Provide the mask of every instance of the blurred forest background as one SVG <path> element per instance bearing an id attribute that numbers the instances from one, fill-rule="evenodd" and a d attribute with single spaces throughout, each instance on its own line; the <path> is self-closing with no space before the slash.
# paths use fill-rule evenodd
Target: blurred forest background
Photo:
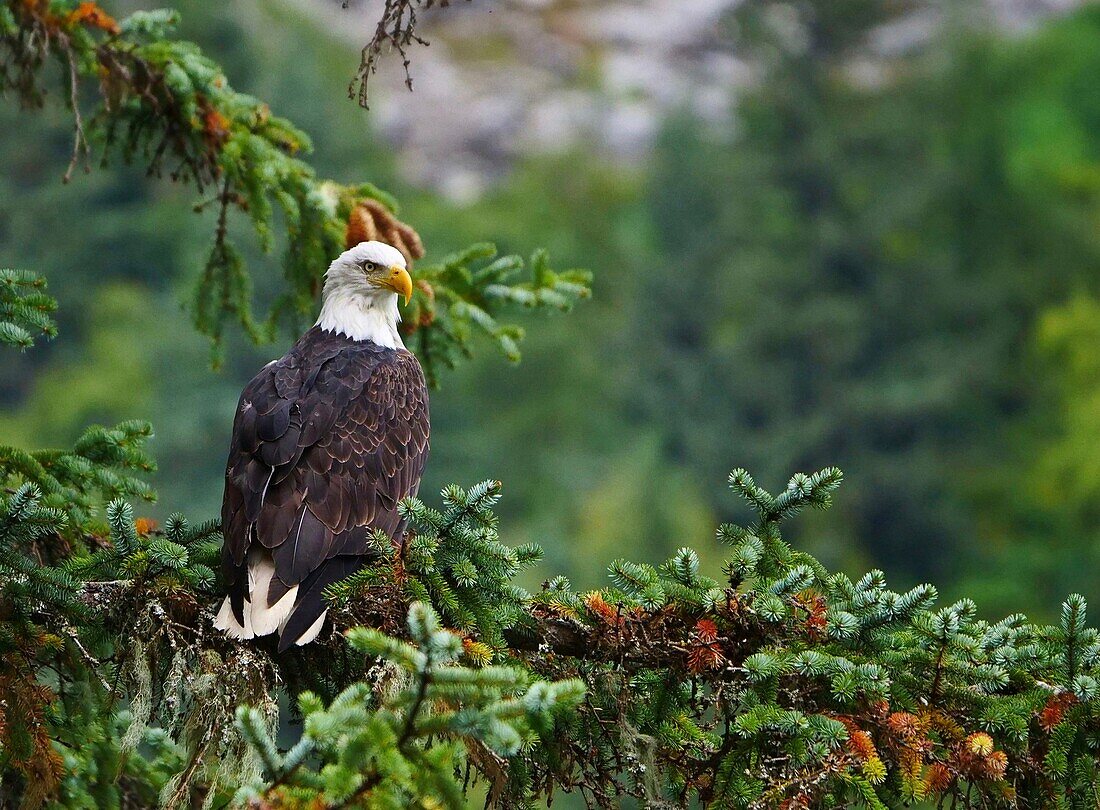
<path id="1" fill-rule="evenodd" d="M 519 0 L 459 3 L 428 21 L 431 46 L 412 52 L 413 94 L 402 88 L 399 59 L 372 79 L 373 109 L 363 112 L 343 92 L 368 34 L 369 9 L 321 0 L 177 0 L 183 31 L 223 64 L 234 86 L 261 97 L 313 136 L 318 173 L 341 180 L 366 178 L 398 195 L 433 258 L 483 238 L 516 253 L 547 245 L 556 266 L 583 266 L 596 272 L 595 296 L 572 316 L 533 325 L 519 367 L 486 355 L 448 376 L 433 399 L 433 452 L 422 492 L 496 476 L 505 482 L 501 512 L 508 542 L 538 541 L 548 553 L 540 572 L 567 572 L 578 586 L 601 585 L 605 563 L 618 556 L 658 561 L 686 543 L 702 550 L 717 521 L 737 517 L 724 476 L 741 465 L 772 489 L 793 473 L 838 464 L 848 477 L 833 510 L 799 520 L 796 543 L 849 574 L 880 566 L 898 588 L 932 579 L 949 600 L 965 590 L 990 616 L 1020 610 L 1048 618 L 1070 590 L 1100 601 L 1100 26 L 1100 4 L 852 1 L 778 3 L 724 0 Z M 217 514 L 232 410 L 245 381 L 291 342 L 255 348 L 236 336 L 216 373 L 184 307 L 208 246 L 212 212 L 193 214 L 187 192 L 116 165 L 60 184 L 71 149 L 70 117 L 56 105 L 31 115 L 0 105 L 0 264 L 45 273 L 59 302 L 63 340 L 24 356 L 0 356 L 0 441 L 32 447 L 69 444 L 86 423 L 148 417 L 156 427 L 158 518 L 178 509 L 198 519 Z M 272 261 L 270 290 L 257 281 L 257 298 L 274 297 L 279 281 Z M 139 3 L 106 3 L 121 14 Z"/>

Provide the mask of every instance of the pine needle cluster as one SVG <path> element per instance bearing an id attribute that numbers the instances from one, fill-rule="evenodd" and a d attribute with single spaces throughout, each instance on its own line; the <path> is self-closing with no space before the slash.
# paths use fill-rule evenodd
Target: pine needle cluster
<path id="1" fill-rule="evenodd" d="M 46 282 L 44 278 L 28 271 L 8 269 L 0 269 L 0 343 L 11 345 L 23 349 L 30 348 L 39 337 L 54 338 L 58 331 L 51 314 L 57 309 L 56 301 L 46 293 Z"/>
<path id="2" fill-rule="evenodd" d="M 362 599 L 394 582 L 399 585 L 396 597 L 391 590 L 388 599 L 399 598 L 405 603 L 417 601 L 433 606 L 450 626 L 467 635 L 466 655 L 476 663 L 487 664 L 495 652 L 507 648 L 504 630 L 518 624 L 532 596 L 512 582 L 516 575 L 541 560 L 542 550 L 534 543 L 512 548 L 499 539 L 497 515 L 491 510 L 500 498 L 501 482 L 488 479 L 466 490 L 454 484 L 442 490 L 443 510 L 431 509 L 421 499 L 411 498 L 402 503 L 400 511 L 409 524 L 402 549 L 395 550 L 384 535 L 377 538 L 381 562 L 329 587 L 326 595 L 337 605 L 362 604 Z"/>
<path id="3" fill-rule="evenodd" d="M 809 807 L 860 804 L 877 808 L 946 801 L 957 807 L 1024 806 L 1092 807 L 1098 787 L 1096 689 L 1100 636 L 1084 622 L 1084 598 L 1070 596 L 1057 626 L 1035 625 L 1019 614 L 994 623 L 982 620 L 969 599 L 938 609 L 936 589 L 926 584 L 901 593 L 888 590 L 882 572 L 874 571 L 854 582 L 785 544 L 779 524 L 805 506 L 824 507 L 841 479 L 838 469 L 793 477 L 782 494 L 772 497 L 740 469 L 731 475 L 731 485 L 759 514 L 752 527 L 722 526 L 717 539 L 734 547 L 723 584 L 698 573 L 698 555 L 685 547 L 660 568 L 618 560 L 609 567 L 614 587 L 576 595 L 561 578 L 550 581 L 532 605 L 541 633 L 525 659 L 541 676 L 579 676 L 590 692 L 571 734 L 557 739 L 557 750 L 534 768 L 534 782 L 573 785 L 592 805 L 611 807 L 630 795 L 650 806 L 681 806 L 694 800 L 713 807 Z M 546 646 L 576 660 L 543 654 Z"/>
<path id="4" fill-rule="evenodd" d="M 430 383 L 436 387 L 440 370 L 454 368 L 460 360 L 472 356 L 474 339 L 479 336 L 488 337 L 509 362 L 518 362 L 521 356 L 519 345 L 525 334 L 522 327 L 513 323 L 501 323 L 501 314 L 512 308 L 566 312 L 578 301 L 590 296 L 591 273 L 580 269 L 553 270 L 545 250 L 534 251 L 528 263 L 516 255 L 498 256 L 494 244 L 481 243 L 445 257 L 438 262 L 418 266 L 416 276 L 420 285 L 408 313 L 406 333 L 410 335 L 409 346 L 421 359 Z"/>
<path id="5" fill-rule="evenodd" d="M 400 641 L 370 628 L 355 628 L 347 632 L 347 643 L 374 661 L 378 680 L 354 682 L 327 705 L 309 691 L 297 697 L 304 728 L 300 740 L 286 752 L 280 751 L 258 712 L 243 706 L 237 713 L 238 728 L 264 761 L 265 778 L 240 789 L 234 800 L 294 807 L 407 807 L 419 804 L 450 807 L 463 807 L 465 784 L 455 778 L 470 756 L 494 774 L 490 794 L 503 795 L 507 789 L 507 759 L 535 747 L 554 734 L 554 718 L 576 705 L 584 694 L 579 681 L 546 682 L 532 679 L 524 668 L 505 666 L 465 667 L 456 663 L 463 653 L 462 637 L 441 627 L 439 617 L 429 605 L 415 601 L 408 611 L 407 631 L 410 642 Z"/>

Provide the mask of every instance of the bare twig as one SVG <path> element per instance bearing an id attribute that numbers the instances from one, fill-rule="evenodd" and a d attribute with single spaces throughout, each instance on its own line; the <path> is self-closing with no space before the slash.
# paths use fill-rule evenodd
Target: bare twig
<path id="1" fill-rule="evenodd" d="M 88 651 L 80 640 L 77 631 L 72 626 L 66 626 L 64 631 L 66 635 L 74 644 L 80 653 L 85 662 L 89 666 L 89 670 L 95 674 L 100 684 L 108 695 L 112 695 L 114 690 L 100 672 L 101 663 Z"/>
<path id="2" fill-rule="evenodd" d="M 368 78 L 376 72 L 378 61 L 386 45 L 397 51 L 402 60 L 406 86 L 410 91 L 414 88 L 409 68 L 411 63 L 407 49 L 414 44 L 428 46 L 430 42 L 416 33 L 419 22 L 418 14 L 437 7 L 444 8 L 450 4 L 450 0 L 386 0 L 371 40 L 362 48 L 360 63 L 348 87 L 349 97 L 357 100 L 360 106 L 368 108 Z M 346 0 L 342 5 L 347 8 L 349 4 Z"/>
<path id="3" fill-rule="evenodd" d="M 83 162 L 85 173 L 90 172 L 90 150 L 85 131 L 79 103 L 79 74 L 75 57 L 73 50 L 69 47 L 67 35 L 60 35 L 63 43 L 62 48 L 65 54 L 68 67 L 69 79 L 69 98 L 74 120 L 74 131 L 72 155 L 68 166 L 63 178 L 63 183 L 69 182 L 75 169 L 79 163 Z"/>

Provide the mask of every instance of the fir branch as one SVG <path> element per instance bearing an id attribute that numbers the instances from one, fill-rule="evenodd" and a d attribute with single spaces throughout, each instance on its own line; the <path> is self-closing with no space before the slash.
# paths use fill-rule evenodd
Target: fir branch
<path id="1" fill-rule="evenodd" d="M 46 282 L 44 278 L 31 272 L 0 268 L 0 342 L 25 350 L 33 345 L 37 337 L 54 338 L 58 332 L 52 316 L 57 307 L 56 301 L 46 293 Z"/>
<path id="2" fill-rule="evenodd" d="M 380 239 L 402 250 L 410 264 L 425 254 L 414 228 L 397 220 L 394 200 L 367 182 L 345 185 L 321 179 L 302 157 L 312 149 L 308 136 L 256 99 L 233 90 L 221 68 L 190 43 L 170 37 L 178 16 L 173 12 L 138 12 L 119 22 L 90 0 L 74 8 L 69 0 L 1 0 L 8 22 L 0 31 L 0 94 L 11 93 L 25 107 L 41 105 L 49 61 L 60 63 L 74 123 L 73 168 L 89 156 L 91 142 L 101 143 L 104 155 L 145 166 L 149 175 L 192 185 L 200 197 L 196 212 L 217 203 L 214 237 L 191 302 L 195 328 L 212 339 L 215 364 L 226 324 L 235 321 L 254 342 L 271 341 L 281 326 L 297 336 L 314 307 L 324 270 L 344 249 L 367 239 Z M 470 353 L 474 335 L 487 335 L 510 361 L 518 360 L 522 328 L 499 320 L 508 307 L 517 305 L 549 311 L 565 310 L 589 294 L 590 277 L 581 270 L 551 271 L 545 252 L 535 251 L 531 260 L 532 279 L 523 281 L 510 278 L 524 263 L 515 256 L 492 261 L 496 248 L 484 243 L 415 270 L 416 290 L 404 323 L 432 385 L 437 385 L 442 367 L 450 368 Z M 282 268 L 285 289 L 263 318 L 253 315 L 253 273 L 228 235 L 231 213 L 246 216 L 264 252 L 273 250 L 279 226 L 286 246 Z M 387 0 L 379 32 L 408 44 L 417 7 L 437 0 Z M 26 325 L 6 319 L 0 290 L 0 341 L 29 345 Z M 95 89 L 96 105 L 88 115 L 79 106 L 85 86 Z M 202 198 L 210 187 L 218 189 L 212 200 Z"/>

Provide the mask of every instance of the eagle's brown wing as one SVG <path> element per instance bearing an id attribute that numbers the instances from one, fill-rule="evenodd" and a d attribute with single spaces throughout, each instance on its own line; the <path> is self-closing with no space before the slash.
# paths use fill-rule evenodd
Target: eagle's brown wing
<path id="1" fill-rule="evenodd" d="M 283 359 L 264 368 L 244 389 L 236 415 L 228 463 L 222 514 L 224 535 L 223 562 L 233 614 L 243 624 L 244 602 L 249 596 L 248 552 L 269 549 L 275 571 L 267 592 L 267 606 L 273 605 L 297 585 L 293 611 L 281 629 L 280 649 L 290 645 L 312 626 L 324 610 L 321 593 L 327 585 L 355 571 L 369 556 L 371 533 L 379 528 L 399 544 L 405 526 L 396 509 L 400 499 L 416 494 L 428 452 L 429 428 L 427 390 L 422 370 L 413 354 L 353 340 L 313 327 Z"/>

